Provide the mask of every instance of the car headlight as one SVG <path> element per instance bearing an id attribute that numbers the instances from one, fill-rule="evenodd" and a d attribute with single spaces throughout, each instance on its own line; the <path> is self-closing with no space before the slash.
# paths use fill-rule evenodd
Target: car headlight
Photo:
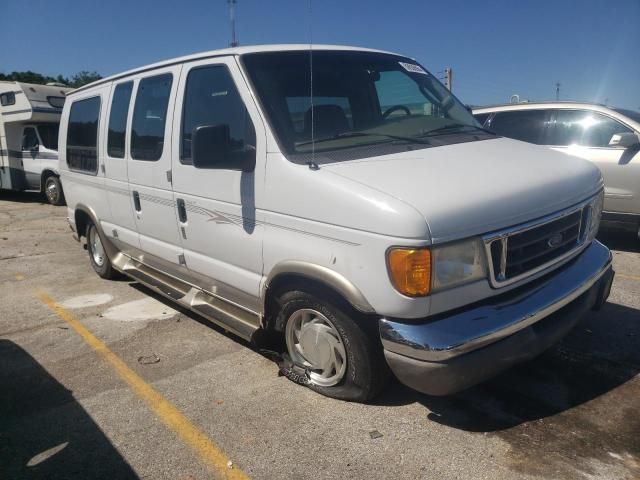
<path id="1" fill-rule="evenodd" d="M 604 191 L 601 191 L 593 201 L 590 206 L 591 208 L 591 212 L 588 229 L 589 228 L 586 241 L 589 242 L 595 239 L 598 232 L 602 215 L 604 200 Z"/>
<path id="2" fill-rule="evenodd" d="M 473 239 L 433 248 L 432 252 L 433 258 L 433 267 L 432 284 L 433 290 L 439 290 L 456 286 L 471 282 L 486 277 L 486 269 L 485 254 L 482 241 L 479 239 Z"/>
<path id="3" fill-rule="evenodd" d="M 390 249 L 387 253 L 387 262 L 390 278 L 396 290 L 405 295 L 413 297 L 428 296 L 432 291 L 445 289 L 471 282 L 486 277 L 486 266 L 484 248 L 480 239 L 473 239 L 441 246 L 433 247 L 410 248 L 398 247 Z"/>

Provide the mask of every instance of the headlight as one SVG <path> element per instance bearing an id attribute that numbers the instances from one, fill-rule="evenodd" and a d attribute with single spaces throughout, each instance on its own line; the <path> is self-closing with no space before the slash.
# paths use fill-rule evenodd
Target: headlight
<path id="1" fill-rule="evenodd" d="M 392 248 L 387 253 L 387 262 L 390 278 L 396 290 L 405 295 L 413 297 L 427 296 L 433 290 L 439 290 L 449 288 L 474 281 L 486 277 L 486 265 L 483 245 L 480 239 L 474 239 L 431 248 Z"/>
<path id="2" fill-rule="evenodd" d="M 604 197 L 604 191 L 601 191 L 591 204 L 591 214 L 589 224 L 589 230 L 587 236 L 587 242 L 594 240 L 598 232 L 600 224 L 603 209 Z"/>
<path id="3" fill-rule="evenodd" d="M 432 252 L 433 258 L 433 277 L 432 285 L 434 290 L 444 289 L 471 282 L 486 277 L 486 268 L 485 255 L 483 245 L 480 239 L 473 239 L 433 248 Z"/>

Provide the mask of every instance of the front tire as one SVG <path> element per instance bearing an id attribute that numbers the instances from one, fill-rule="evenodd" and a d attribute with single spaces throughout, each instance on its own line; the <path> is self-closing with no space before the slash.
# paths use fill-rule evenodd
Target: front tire
<path id="1" fill-rule="evenodd" d="M 377 336 L 377 320 L 365 318 L 354 320 L 359 315 L 341 302 L 322 299 L 303 291 L 290 291 L 280 296 L 278 303 L 282 306 L 276 321 L 276 328 L 284 332 L 287 352 L 295 366 L 304 370 L 307 380 L 305 384 L 311 389 L 329 397 L 350 401 L 366 402 L 371 400 L 382 390 L 388 377 L 388 370 Z"/>
<path id="2" fill-rule="evenodd" d="M 65 204 L 65 200 L 64 195 L 59 177 L 52 175 L 47 177 L 44 184 L 44 192 L 48 202 L 52 205 L 56 206 L 60 206 Z"/>
<path id="3" fill-rule="evenodd" d="M 108 257 L 97 228 L 93 222 L 89 221 L 86 229 L 87 249 L 89 256 L 91 265 L 94 270 L 101 278 L 108 279 L 116 279 L 121 275 L 113 267 Z"/>

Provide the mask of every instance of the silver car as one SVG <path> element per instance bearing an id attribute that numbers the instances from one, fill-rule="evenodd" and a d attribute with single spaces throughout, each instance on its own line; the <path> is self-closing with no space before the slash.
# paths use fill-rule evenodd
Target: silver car
<path id="1" fill-rule="evenodd" d="M 473 114 L 483 126 L 503 136 L 541 145 L 546 145 L 556 150 L 592 161 L 599 167 L 605 180 L 605 199 L 603 217 L 603 224 L 631 229 L 640 236 L 640 111 L 612 108 L 596 104 L 569 102 L 545 102 L 541 103 L 522 103 L 474 109 Z"/>

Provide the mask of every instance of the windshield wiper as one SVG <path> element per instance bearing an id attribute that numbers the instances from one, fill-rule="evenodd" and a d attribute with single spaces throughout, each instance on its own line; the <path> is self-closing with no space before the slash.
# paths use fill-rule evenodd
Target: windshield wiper
<path id="1" fill-rule="evenodd" d="M 459 124 L 455 123 L 456 124 L 451 124 L 436 128 L 437 129 L 430 130 L 422 136 L 428 136 L 440 134 L 443 134 L 451 130 L 458 130 L 464 128 L 471 128 L 477 130 L 483 131 L 484 132 L 495 136 L 496 134 L 493 132 L 484 128 L 472 125 L 463 124 Z"/>
<path id="2" fill-rule="evenodd" d="M 357 132 L 343 132 L 335 135 L 331 137 L 327 137 L 310 141 L 301 142 L 296 144 L 296 147 L 308 145 L 314 143 L 318 143 L 347 138 L 352 138 L 370 136 L 374 136 L 388 138 L 412 143 L 425 144 L 429 143 L 416 137 L 404 136 L 388 134 L 379 133 Z"/>

